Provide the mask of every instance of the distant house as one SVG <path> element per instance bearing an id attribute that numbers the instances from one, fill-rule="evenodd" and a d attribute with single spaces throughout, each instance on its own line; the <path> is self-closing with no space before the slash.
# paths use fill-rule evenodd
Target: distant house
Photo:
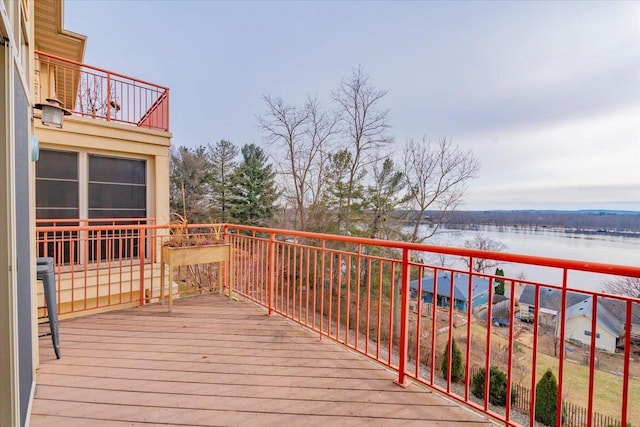
<path id="1" fill-rule="evenodd" d="M 561 310 L 562 293 L 559 289 L 541 288 L 538 301 L 539 307 L 538 319 L 540 324 L 548 326 L 554 326 L 556 321 L 556 317 Z M 535 313 L 535 295 L 536 287 L 532 285 L 526 285 L 521 294 L 519 300 L 520 318 L 525 321 L 533 321 Z M 587 295 L 574 292 L 567 292 L 567 308 L 585 299 Z"/>
<path id="2" fill-rule="evenodd" d="M 452 306 L 461 311 L 466 311 L 469 305 L 469 276 L 465 274 L 455 274 L 453 282 L 453 298 L 451 295 L 451 273 L 446 272 L 438 275 L 436 281 L 437 288 L 436 295 L 436 303 L 440 306 Z M 481 277 L 472 277 L 471 307 L 474 308 L 488 302 L 489 292 L 489 280 Z M 434 299 L 434 277 L 430 276 L 423 279 L 420 287 L 423 301 L 429 303 L 433 303 Z M 410 281 L 411 296 L 416 298 L 418 293 L 419 280 Z M 494 280 L 493 284 L 494 288 L 498 284 Z"/>
<path id="3" fill-rule="evenodd" d="M 623 347 L 625 338 L 626 304 L 622 301 L 610 298 L 599 298 L 597 308 L 596 331 L 596 347 L 605 351 L 613 353 L 617 347 Z M 565 323 L 565 339 L 581 343 L 587 346 L 591 345 L 593 300 L 591 296 L 575 292 L 567 292 Z M 557 289 L 541 288 L 538 303 L 539 308 L 538 315 L 539 324 L 551 327 L 556 327 L 558 314 L 562 312 L 561 302 L 562 292 Z M 522 292 L 519 302 L 521 320 L 533 320 L 535 312 L 535 286 L 527 285 Z M 631 340 L 635 343 L 640 343 L 640 304 L 634 304 L 632 308 L 631 325 Z M 560 336 L 560 329 L 555 329 L 556 337 Z"/>
<path id="4" fill-rule="evenodd" d="M 625 325 L 626 321 L 626 302 L 611 298 L 602 298 L 598 301 L 620 322 L 621 328 L 621 335 L 618 340 L 618 347 L 623 347 L 625 339 L 626 331 Z M 632 306 L 631 325 L 630 329 L 631 333 L 631 341 L 636 345 L 640 345 L 640 304 L 634 303 Z"/>
<path id="5" fill-rule="evenodd" d="M 579 342 L 586 345 L 591 345 L 592 334 L 593 302 L 592 297 L 588 297 L 582 301 L 567 308 L 565 320 L 565 339 Z M 602 303 L 598 302 L 597 306 L 596 339 L 596 348 L 612 353 L 614 353 L 621 334 L 622 325 L 619 321 Z M 558 329 L 555 334 L 560 335 L 560 331 Z"/>

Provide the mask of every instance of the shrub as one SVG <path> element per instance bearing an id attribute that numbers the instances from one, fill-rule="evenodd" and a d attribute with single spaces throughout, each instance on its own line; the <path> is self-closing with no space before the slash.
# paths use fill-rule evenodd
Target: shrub
<path id="1" fill-rule="evenodd" d="M 494 405 L 499 406 L 506 406 L 507 375 L 497 367 L 492 366 L 490 369 L 489 388 L 489 402 Z M 486 374 L 485 368 L 481 368 L 473 377 L 472 382 L 472 392 L 477 398 L 484 399 L 485 381 Z M 512 389 L 511 392 L 511 403 L 513 404 L 517 397 L 517 391 Z"/>
<path id="2" fill-rule="evenodd" d="M 463 381 L 464 377 L 464 370 L 462 360 L 462 355 L 455 342 L 455 339 L 452 338 L 451 345 L 452 352 L 451 369 L 451 382 L 459 382 Z M 448 375 L 449 346 L 447 346 L 445 350 L 443 359 L 441 365 L 441 371 L 445 379 L 447 379 Z"/>
<path id="3" fill-rule="evenodd" d="M 535 398 L 535 419 L 545 425 L 550 426 L 556 426 L 557 398 L 558 388 L 557 381 L 551 369 L 547 369 L 543 376 L 537 384 Z"/>
<path id="4" fill-rule="evenodd" d="M 505 280 L 503 279 L 496 279 L 497 284 L 495 292 L 496 295 L 503 295 L 504 297 L 505 289 Z M 496 276 L 500 276 L 504 277 L 504 273 L 503 269 L 499 268 L 496 268 L 495 275 Z"/>

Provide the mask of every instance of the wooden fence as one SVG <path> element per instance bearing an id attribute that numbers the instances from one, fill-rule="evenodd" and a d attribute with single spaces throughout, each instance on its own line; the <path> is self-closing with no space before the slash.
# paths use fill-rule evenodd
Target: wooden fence
<path id="1" fill-rule="evenodd" d="M 587 425 L 587 408 L 567 401 L 563 402 L 564 410 L 564 422 L 563 426 L 568 427 L 581 427 Z M 516 399 L 512 407 L 524 413 L 529 413 L 531 397 L 531 390 L 527 387 L 513 382 L 512 387 L 517 393 Z M 592 418 L 592 427 L 622 427 L 620 419 L 602 414 L 594 411 Z M 472 368 L 471 373 L 472 377 L 478 372 L 478 368 Z M 630 423 L 627 423 L 627 427 L 636 427 Z"/>

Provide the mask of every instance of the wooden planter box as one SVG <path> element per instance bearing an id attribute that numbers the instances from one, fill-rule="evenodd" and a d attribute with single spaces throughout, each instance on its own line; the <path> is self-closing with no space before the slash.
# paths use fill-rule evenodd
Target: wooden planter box
<path id="1" fill-rule="evenodd" d="M 168 294 L 169 306 L 169 311 L 172 310 L 173 297 L 172 286 L 172 273 L 174 267 L 213 263 L 219 263 L 218 269 L 222 269 L 222 262 L 229 262 L 228 281 L 229 292 L 231 295 L 231 273 L 232 249 L 231 244 L 217 244 L 216 245 L 177 247 L 163 246 L 161 250 L 161 275 L 160 298 L 164 300 L 165 282 L 165 267 L 169 266 L 169 290 Z M 218 285 L 221 293 L 222 291 L 222 275 L 218 273 Z"/>

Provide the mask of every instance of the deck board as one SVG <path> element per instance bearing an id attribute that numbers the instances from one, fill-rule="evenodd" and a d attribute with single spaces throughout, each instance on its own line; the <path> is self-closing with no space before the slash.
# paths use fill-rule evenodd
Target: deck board
<path id="1" fill-rule="evenodd" d="M 161 305 L 151 305 L 61 321 L 61 341 L 62 359 L 56 361 L 48 338 L 40 338 L 41 366 L 37 374 L 37 385 L 31 420 L 32 426 L 260 426 L 302 425 L 307 426 L 383 426 L 442 425 L 489 426 L 490 421 L 414 384 L 402 389 L 393 383 L 394 374 L 370 361 L 277 316 L 268 317 L 264 310 L 251 303 L 234 301 L 218 296 L 200 296 L 177 301 L 171 314 Z"/>

